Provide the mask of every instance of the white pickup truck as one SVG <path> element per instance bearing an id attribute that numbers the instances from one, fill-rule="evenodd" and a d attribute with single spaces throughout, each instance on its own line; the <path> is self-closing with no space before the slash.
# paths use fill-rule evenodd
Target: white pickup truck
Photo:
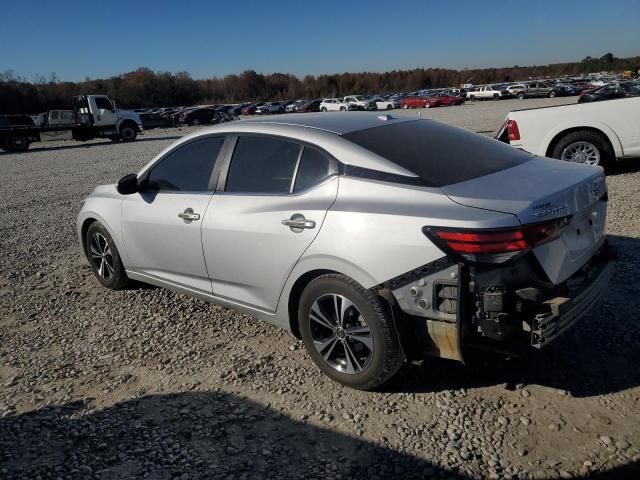
<path id="1" fill-rule="evenodd" d="M 511 111 L 496 138 L 509 143 L 513 146 L 537 155 L 592 165 L 604 165 L 611 164 L 617 159 L 640 158 L 640 97 L 635 97 L 597 102 Z"/>

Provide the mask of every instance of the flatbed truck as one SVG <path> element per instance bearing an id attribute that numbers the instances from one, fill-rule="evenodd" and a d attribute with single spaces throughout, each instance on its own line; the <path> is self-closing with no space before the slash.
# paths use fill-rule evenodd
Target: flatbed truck
<path id="1" fill-rule="evenodd" d="M 0 125 L 0 150 L 11 152 L 22 152 L 27 151 L 31 143 L 42 141 L 48 132 L 71 132 L 71 136 L 74 140 L 85 141 L 97 138 L 106 138 L 116 141 L 133 141 L 143 129 L 142 122 L 138 114 L 132 111 L 116 109 L 115 104 L 110 98 L 104 95 L 82 95 L 73 97 L 73 114 L 70 118 L 70 123 L 63 124 L 59 123 L 51 124 L 47 122 L 41 125 Z"/>

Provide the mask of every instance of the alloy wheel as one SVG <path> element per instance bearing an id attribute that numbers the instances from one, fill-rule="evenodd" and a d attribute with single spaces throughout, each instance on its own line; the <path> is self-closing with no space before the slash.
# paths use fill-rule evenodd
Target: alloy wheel
<path id="1" fill-rule="evenodd" d="M 591 143 L 584 141 L 579 141 L 570 144 L 562 151 L 561 158 L 562 160 L 589 165 L 598 165 L 600 162 L 600 152 L 598 148 Z"/>
<path id="2" fill-rule="evenodd" d="M 114 274 L 114 266 L 112 253 L 108 242 L 104 235 L 100 233 L 94 233 L 91 240 L 90 247 L 90 254 L 92 263 L 94 266 L 96 271 L 101 278 L 108 281 Z"/>
<path id="3" fill-rule="evenodd" d="M 372 360 L 374 348 L 374 343 L 371 330 L 365 318 L 354 304 L 344 296 L 336 294 L 328 294 L 320 297 L 313 303 L 309 316 L 309 323 L 311 335 L 315 348 L 327 364 L 339 372 L 349 374 L 357 374 L 366 369 Z"/>

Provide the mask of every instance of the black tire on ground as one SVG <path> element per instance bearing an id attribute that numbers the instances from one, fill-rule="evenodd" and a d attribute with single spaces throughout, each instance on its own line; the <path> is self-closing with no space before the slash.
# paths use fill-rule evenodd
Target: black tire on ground
<path id="1" fill-rule="evenodd" d="M 307 285 L 301 296 L 298 311 L 299 328 L 306 348 L 314 363 L 331 379 L 343 385 L 362 390 L 369 390 L 378 387 L 391 378 L 402 366 L 404 358 L 390 308 L 386 301 L 370 290 L 366 290 L 352 279 L 340 274 L 328 274 L 316 278 Z M 362 371 L 355 373 L 340 372 L 324 359 L 315 347 L 312 330 L 317 324 L 310 319 L 312 306 L 319 298 L 331 294 L 339 295 L 349 300 L 360 314 L 359 318 L 363 318 L 369 328 L 373 347 L 366 363 L 362 365 Z M 337 344 L 333 345 L 335 349 L 341 348 L 345 355 L 347 350 Z M 342 342 L 350 342 L 347 338 Z"/>
<path id="2" fill-rule="evenodd" d="M 120 128 L 119 136 L 122 140 L 127 142 L 136 140 L 137 134 L 137 129 L 135 125 L 129 122 L 123 124 Z"/>
<path id="3" fill-rule="evenodd" d="M 394 107 L 390 104 L 388 105 L 387 105 L 386 109 L 388 110 L 392 110 L 393 108 Z"/>
<path id="4" fill-rule="evenodd" d="M 516 96 L 517 96 L 517 98 L 521 100 L 525 98 L 525 94 L 523 92 L 519 92 Z"/>
<path id="5" fill-rule="evenodd" d="M 95 276 L 102 285 L 113 290 L 119 290 L 125 288 L 129 282 L 127 275 L 121 261 L 118 251 L 112 238 L 107 230 L 101 223 L 96 221 L 90 225 L 87 231 L 85 239 L 85 250 L 93 272 Z M 105 253 L 104 260 L 110 264 L 112 271 L 102 261 L 102 253 Z M 103 271 L 109 272 L 109 275 L 101 275 L 100 270 L 101 264 Z M 108 249 L 104 246 L 103 239 L 106 243 Z M 100 257 L 95 255 L 100 253 Z"/>
<path id="6" fill-rule="evenodd" d="M 494 100 L 498 100 L 500 99 L 500 95 L 498 94 L 493 94 L 493 98 Z"/>
<path id="7" fill-rule="evenodd" d="M 340 107 L 340 111 L 346 111 L 346 108 L 344 107 Z"/>
<path id="8" fill-rule="evenodd" d="M 24 152 L 28 150 L 29 146 L 29 142 L 27 138 L 22 135 L 18 134 L 14 134 L 9 136 L 6 143 L 4 147 L 9 152 Z"/>
<path id="9" fill-rule="evenodd" d="M 470 95 L 470 100 L 475 100 L 476 98 L 476 96 L 474 95 Z"/>
<path id="10" fill-rule="evenodd" d="M 600 157 L 599 165 L 605 168 L 611 168 L 615 162 L 615 154 L 609 141 L 605 135 L 599 132 L 591 130 L 578 130 L 570 133 L 560 138 L 555 145 L 552 152 L 552 157 L 558 159 L 562 159 L 562 152 L 573 143 L 580 142 L 587 142 L 593 145 L 599 151 Z"/>
<path id="11" fill-rule="evenodd" d="M 325 107 L 323 107 L 319 110 L 322 112 L 327 112 L 327 108 Z"/>
<path id="12" fill-rule="evenodd" d="M 557 97 L 556 96 L 556 92 L 553 90 L 552 90 L 548 93 L 548 97 L 551 98 Z"/>

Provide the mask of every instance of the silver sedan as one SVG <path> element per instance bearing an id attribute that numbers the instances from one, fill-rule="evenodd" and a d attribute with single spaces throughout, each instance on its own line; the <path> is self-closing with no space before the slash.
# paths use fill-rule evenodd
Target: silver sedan
<path id="1" fill-rule="evenodd" d="M 274 119 L 235 122 L 201 130 L 174 143 L 148 163 L 139 173 L 125 176 L 115 185 L 98 186 L 85 201 L 76 223 L 80 243 L 98 281 L 109 289 L 123 289 L 131 279 L 160 286 L 239 310 L 286 329 L 302 340 L 315 364 L 333 380 L 358 389 L 374 389 L 394 375 L 405 361 L 432 355 L 462 361 L 464 351 L 475 346 L 498 351 L 544 347 L 587 312 L 605 292 L 612 265 L 605 229 L 607 194 L 602 169 L 536 157 L 479 135 L 432 121 L 363 113 L 358 115 L 322 114 L 293 114 L 280 122 Z"/>

